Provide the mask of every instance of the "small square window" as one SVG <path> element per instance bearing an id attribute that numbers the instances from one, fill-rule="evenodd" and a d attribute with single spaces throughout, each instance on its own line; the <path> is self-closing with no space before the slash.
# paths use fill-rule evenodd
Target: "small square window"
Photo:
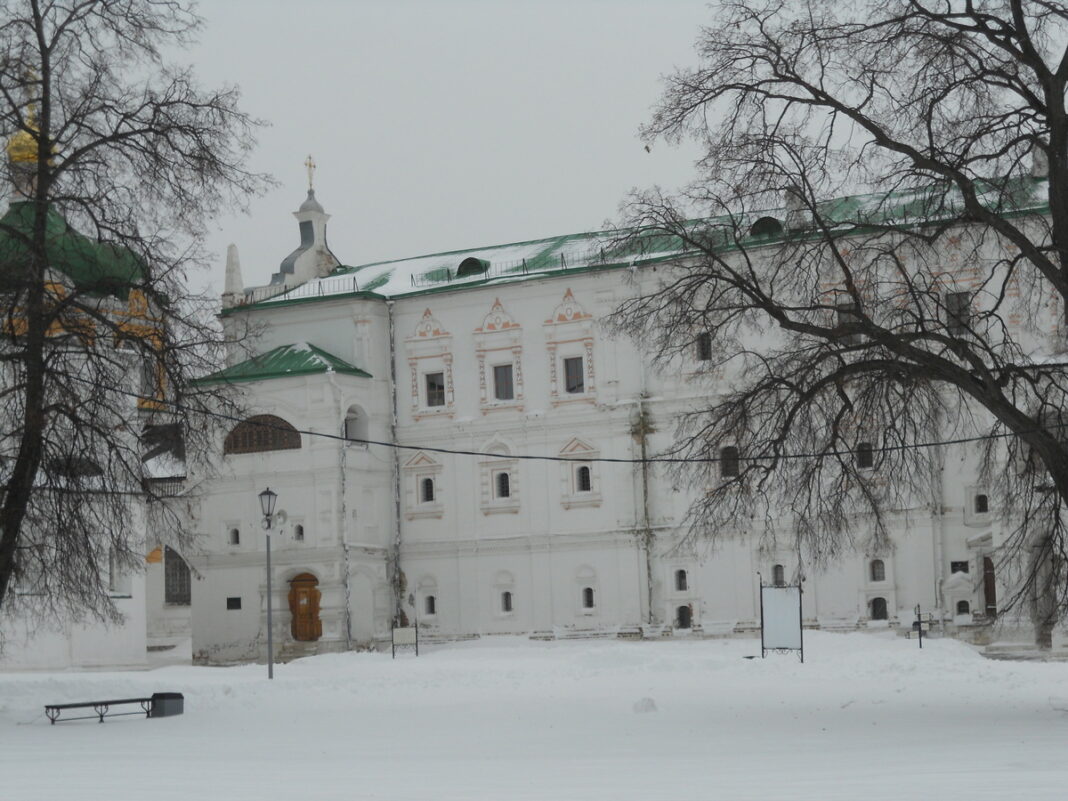
<path id="1" fill-rule="evenodd" d="M 582 357 L 570 357 L 563 360 L 565 383 L 565 391 L 570 394 L 579 394 L 585 392 L 584 379 L 583 361 Z"/>
<path id="2" fill-rule="evenodd" d="M 969 573 L 969 562 L 965 560 L 966 561 L 951 561 L 950 566 L 951 573 Z"/>
<path id="3" fill-rule="evenodd" d="M 512 364 L 494 366 L 493 370 L 494 384 L 494 398 L 497 400 L 514 400 L 513 369 Z"/>
<path id="4" fill-rule="evenodd" d="M 227 610 L 240 610 L 242 607 L 242 601 L 241 597 L 227 597 L 226 602 L 226 606 Z"/>
<path id="5" fill-rule="evenodd" d="M 445 405 L 445 388 L 444 373 L 440 372 L 430 373 L 425 375 L 426 393 L 426 405 L 429 407 L 437 407 Z"/>

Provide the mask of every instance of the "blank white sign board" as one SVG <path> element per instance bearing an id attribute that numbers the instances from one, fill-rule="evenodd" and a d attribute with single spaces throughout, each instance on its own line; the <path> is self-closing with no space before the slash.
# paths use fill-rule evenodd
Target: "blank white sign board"
<path id="1" fill-rule="evenodd" d="M 794 586 L 780 587 L 766 586 L 762 588 L 763 648 L 768 650 L 777 649 L 791 649 L 798 650 L 802 648 L 801 618 L 800 610 L 801 596 L 800 587 Z"/>

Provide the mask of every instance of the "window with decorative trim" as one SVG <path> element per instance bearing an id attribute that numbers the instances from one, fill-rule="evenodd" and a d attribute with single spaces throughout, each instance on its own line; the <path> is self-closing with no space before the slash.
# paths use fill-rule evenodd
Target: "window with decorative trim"
<path id="1" fill-rule="evenodd" d="M 575 299 L 572 291 L 568 288 L 563 299 L 545 322 L 546 345 L 549 359 L 550 400 L 555 405 L 573 402 L 595 402 L 594 347 L 594 319 Z"/>
<path id="2" fill-rule="evenodd" d="M 495 441 L 480 449 L 488 453 L 498 453 L 502 458 L 488 458 L 480 462 L 480 504 L 483 514 L 510 513 L 517 513 L 520 502 L 518 460 L 509 457 L 510 449 L 502 443 Z"/>
<path id="3" fill-rule="evenodd" d="M 446 401 L 444 371 L 440 372 L 427 373 L 424 375 L 425 389 L 425 405 L 428 407 L 441 407 L 445 405 Z"/>
<path id="4" fill-rule="evenodd" d="M 600 481 L 594 460 L 599 457 L 599 451 L 590 444 L 578 438 L 572 438 L 558 454 L 564 460 L 560 462 L 561 468 L 561 504 L 568 509 L 580 507 L 599 506 L 601 502 Z"/>
<path id="5" fill-rule="evenodd" d="M 404 513 L 407 520 L 419 518 L 442 518 L 444 511 L 443 498 L 440 483 L 443 466 L 425 452 L 419 451 L 402 465 L 402 470 L 404 493 Z"/>
<path id="6" fill-rule="evenodd" d="M 861 442 L 857 444 L 856 453 L 856 465 L 858 469 L 873 469 L 874 465 L 874 448 L 872 443 L 868 442 Z"/>
<path id="7" fill-rule="evenodd" d="M 440 415 L 451 416 L 454 410 L 454 387 L 452 373 L 452 336 L 432 314 L 428 307 L 424 312 L 413 333 L 405 339 L 405 349 L 407 353 L 410 373 L 411 413 L 414 420 Z"/>

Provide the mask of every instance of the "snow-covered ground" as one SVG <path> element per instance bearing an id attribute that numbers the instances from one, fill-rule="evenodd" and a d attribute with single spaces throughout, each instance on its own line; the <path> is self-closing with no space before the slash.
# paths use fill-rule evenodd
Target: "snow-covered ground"
<path id="1" fill-rule="evenodd" d="M 539 642 L 508 638 L 424 648 L 423 656 L 353 653 L 316 657 L 277 667 L 273 683 L 262 666 L 220 668 L 166 667 L 144 673 L 0 673 L 0 798 L 22 801 L 164 800 L 365 799 L 424 801 L 537 799 L 547 801 L 722 799 L 865 799 L 1068 799 L 1068 663 L 989 662 L 958 641 L 930 640 L 924 646 L 891 635 L 807 633 L 805 665 L 789 654 L 760 659 L 758 640 L 589 641 Z M 185 693 L 185 715 L 151 720 L 136 716 L 48 725 L 43 704 L 149 694 L 156 690 Z"/>

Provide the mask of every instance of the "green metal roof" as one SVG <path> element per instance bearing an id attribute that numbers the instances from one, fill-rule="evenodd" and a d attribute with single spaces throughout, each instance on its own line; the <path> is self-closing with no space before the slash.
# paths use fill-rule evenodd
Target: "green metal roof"
<path id="1" fill-rule="evenodd" d="M 678 237 L 656 231 L 645 231 L 608 230 L 567 235 L 337 268 L 330 274 L 280 292 L 273 286 L 250 291 L 244 304 L 223 311 L 229 314 L 251 308 L 267 309 L 280 304 L 311 302 L 341 297 L 401 298 L 413 295 L 484 286 L 495 282 L 534 279 L 573 272 L 621 268 L 684 258 L 692 249 Z M 846 237 L 888 226 L 913 227 L 948 221 L 967 221 L 960 193 L 949 183 L 893 188 L 887 191 L 832 198 L 818 204 L 821 218 L 832 227 L 832 235 Z M 724 252 L 746 246 L 759 247 L 790 239 L 807 239 L 817 235 L 810 229 L 789 230 L 785 225 L 789 213 L 782 207 L 687 221 L 693 234 L 708 246 Z M 995 182 L 977 181 L 975 187 L 982 204 L 1005 216 L 1048 212 L 1048 186 L 1045 178 L 1018 176 Z M 460 265 L 477 259 L 482 270 L 460 270 Z M 752 229 L 757 220 L 775 223 Z"/>
<path id="2" fill-rule="evenodd" d="M 50 208 L 47 212 L 45 224 L 47 266 L 67 276 L 76 288 L 97 295 L 111 295 L 126 300 L 129 290 L 145 279 L 144 264 L 127 249 L 95 241 L 73 229 L 59 213 Z M 35 205 L 27 201 L 13 202 L 0 220 L 0 272 L 13 275 L 24 269 L 31 259 L 27 239 L 32 236 L 35 217 Z"/>
<path id="3" fill-rule="evenodd" d="M 195 383 L 232 383 L 335 372 L 370 378 L 370 374 L 323 350 L 305 342 L 276 347 L 268 352 L 199 379 Z"/>

